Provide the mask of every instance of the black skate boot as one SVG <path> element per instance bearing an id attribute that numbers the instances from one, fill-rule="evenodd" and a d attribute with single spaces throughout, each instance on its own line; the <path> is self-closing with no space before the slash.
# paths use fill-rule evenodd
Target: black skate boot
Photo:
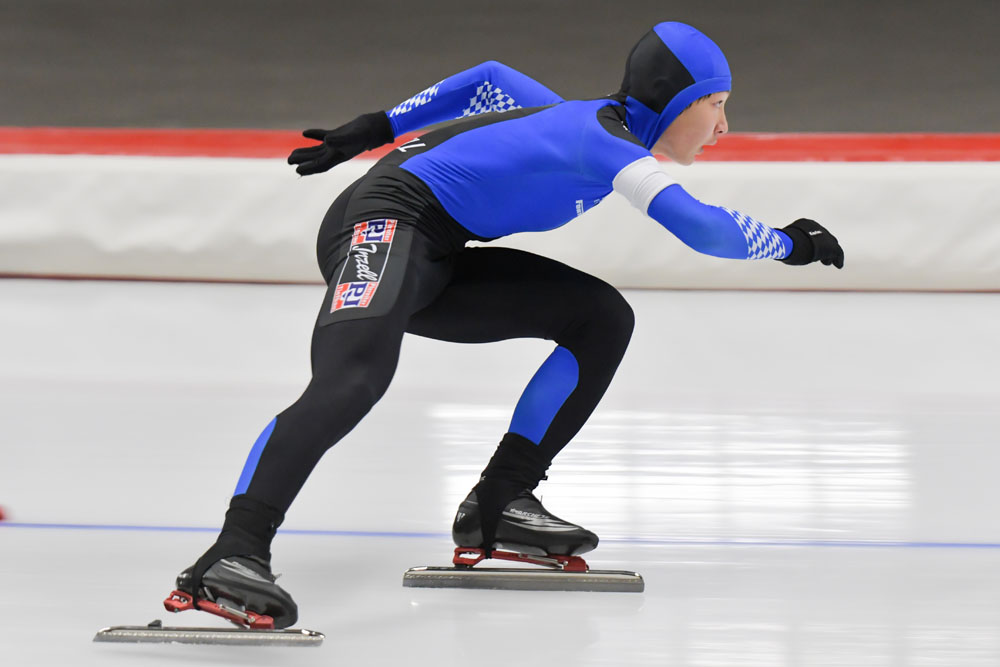
<path id="1" fill-rule="evenodd" d="M 580 555 L 596 548 L 599 540 L 595 533 L 551 515 L 529 489 L 507 495 L 510 500 L 503 501 L 505 491 L 501 489 L 495 504 L 489 499 L 498 487 L 481 481 L 460 505 L 453 524 L 453 538 L 456 544 L 451 567 L 416 567 L 405 571 L 403 585 L 409 587 L 513 590 L 641 592 L 644 588 L 642 577 L 635 572 L 614 570 L 592 570 Z M 516 562 L 521 566 L 515 568 L 475 567 L 486 559 Z M 488 521 L 492 512 L 500 515 L 495 522 Z M 496 523 L 491 539 L 491 523 Z"/>
<path id="2" fill-rule="evenodd" d="M 474 489 L 460 505 L 453 524 L 453 539 L 458 547 L 483 549 L 488 552 L 496 550 L 541 556 L 575 556 L 592 551 L 598 545 L 599 537 L 590 531 L 552 515 L 529 490 L 524 490 L 505 505 L 497 522 L 492 544 L 484 544 L 480 506 Z"/>
<path id="3" fill-rule="evenodd" d="M 297 619 L 297 606 L 288 593 L 275 583 L 276 577 L 272 573 L 268 561 L 256 556 L 227 556 L 214 563 L 203 573 L 197 593 L 192 588 L 192 577 L 195 566 L 191 566 L 179 574 L 176 580 L 177 591 L 191 596 L 190 602 L 197 603 L 202 610 L 219 615 L 250 627 L 268 627 L 268 623 L 261 624 L 256 620 L 261 616 L 267 616 L 273 619 L 273 627 L 279 629 L 291 626 Z M 177 610 L 194 608 L 189 604 L 185 606 L 177 605 Z M 209 605 L 201 605 L 199 601 L 208 601 Z"/>

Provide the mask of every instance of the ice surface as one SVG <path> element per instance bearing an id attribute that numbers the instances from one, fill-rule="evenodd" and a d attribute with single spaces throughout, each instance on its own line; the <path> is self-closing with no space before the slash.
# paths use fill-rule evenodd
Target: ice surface
<path id="1" fill-rule="evenodd" d="M 557 460 L 540 491 L 549 510 L 598 532 L 603 543 L 587 558 L 593 568 L 636 570 L 647 582 L 644 594 L 404 589 L 401 575 L 408 567 L 449 563 L 451 517 L 506 427 L 517 395 L 552 346 L 538 340 L 465 347 L 408 337 L 394 385 L 368 418 L 323 460 L 296 502 L 274 547 L 274 566 L 300 605 L 300 626 L 327 634 L 320 649 L 92 644 L 93 633 L 108 625 L 143 625 L 158 617 L 170 625 L 213 625 L 216 619 L 167 615 L 160 603 L 172 587 L 173 577 L 209 544 L 253 440 L 274 415 L 297 397 L 308 375 L 308 338 L 323 289 L 304 287 L 0 280 L 0 503 L 9 516 L 0 526 L 0 638 L 5 664 L 98 666 L 203 664 L 364 665 L 782 665 L 1000 665 L 1000 485 L 996 484 L 1000 403 L 1000 295 L 628 292 L 639 322 L 633 344 L 611 389 L 591 422 Z"/>

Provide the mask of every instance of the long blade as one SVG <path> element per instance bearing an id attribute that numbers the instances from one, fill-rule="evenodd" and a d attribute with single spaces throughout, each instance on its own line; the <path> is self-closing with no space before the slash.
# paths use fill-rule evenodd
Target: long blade
<path id="1" fill-rule="evenodd" d="M 322 633 L 301 629 L 269 630 L 258 630 L 234 628 L 208 628 L 151 626 L 115 626 L 102 629 L 93 637 L 95 642 L 208 644 L 221 645 L 315 646 L 322 645 L 324 637 Z"/>
<path id="2" fill-rule="evenodd" d="M 639 574 L 627 571 L 595 570 L 580 572 L 519 568 L 473 568 L 417 567 L 406 571 L 403 578 L 403 587 L 449 588 L 550 591 L 623 592 L 643 592 L 644 582 Z"/>

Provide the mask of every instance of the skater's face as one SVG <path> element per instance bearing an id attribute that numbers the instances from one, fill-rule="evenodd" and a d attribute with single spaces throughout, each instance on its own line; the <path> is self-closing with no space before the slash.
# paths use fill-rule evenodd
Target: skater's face
<path id="1" fill-rule="evenodd" d="M 695 102 L 681 113 L 667 128 L 652 148 L 652 153 L 664 156 L 681 165 L 691 165 L 706 145 L 714 145 L 720 136 L 729 130 L 725 112 L 725 104 L 730 94 L 729 92 L 718 92 Z"/>

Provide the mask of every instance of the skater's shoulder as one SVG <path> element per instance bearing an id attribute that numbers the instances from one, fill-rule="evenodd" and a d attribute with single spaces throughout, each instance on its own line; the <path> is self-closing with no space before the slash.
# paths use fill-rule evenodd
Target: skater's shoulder
<path id="1" fill-rule="evenodd" d="M 584 164 L 611 160 L 616 163 L 624 157 L 630 161 L 651 155 L 628 126 L 625 107 L 614 96 L 587 100 L 571 100 L 552 107 L 547 125 L 553 136 L 560 136 L 569 143 L 567 149 L 575 152 Z"/>
<path id="2" fill-rule="evenodd" d="M 638 160 L 651 157 L 651 153 L 632 132 L 628 125 L 624 106 L 612 98 L 587 101 L 588 114 L 580 138 L 579 162 L 581 170 L 591 176 L 610 183 L 622 168 Z"/>
<path id="3" fill-rule="evenodd" d="M 596 124 L 603 130 L 603 134 L 636 146 L 644 152 L 648 152 L 640 140 L 628 127 L 626 109 L 621 103 L 611 97 L 599 101 L 603 103 L 596 108 L 595 117 Z"/>

